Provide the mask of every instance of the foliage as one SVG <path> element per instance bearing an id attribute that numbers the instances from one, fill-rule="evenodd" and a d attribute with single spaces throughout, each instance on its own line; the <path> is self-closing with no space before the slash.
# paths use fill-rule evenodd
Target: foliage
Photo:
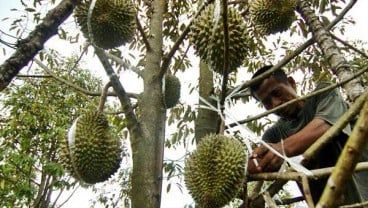
<path id="1" fill-rule="evenodd" d="M 74 183 L 66 178 L 63 171 L 58 165 L 54 152 L 58 147 L 58 142 L 64 135 L 71 122 L 81 111 L 94 107 L 97 101 L 64 85 L 56 83 L 53 79 L 23 78 L 15 80 L 2 96 L 2 111 L 0 135 L 1 140 L 0 153 L 0 187 L 1 205 L 10 206 L 33 205 L 39 196 L 46 196 L 43 187 L 50 187 L 54 190 L 61 190 L 73 187 Z M 162 24 L 164 44 L 161 51 L 164 58 L 157 63 L 167 63 L 171 74 L 179 75 L 180 80 L 190 75 L 189 87 L 182 96 L 198 100 L 198 57 L 195 57 L 186 37 L 178 46 L 175 45 L 199 10 L 203 2 L 195 0 L 189 1 L 167 0 Z M 239 70 L 229 75 L 226 85 L 226 90 L 232 89 L 242 82 L 250 80 L 250 74 L 264 64 L 275 64 L 280 60 L 288 56 L 311 36 L 309 28 L 305 21 L 299 17 L 288 31 L 270 36 L 263 36 L 257 33 L 249 18 L 246 1 L 242 1 L 242 6 L 230 1 L 229 7 L 240 8 L 245 22 L 249 27 L 253 43 L 250 54 L 243 62 Z M 73 68 L 78 64 L 96 67 L 89 60 L 96 59 L 91 48 L 87 46 L 74 21 L 71 17 L 58 29 L 57 44 L 39 54 L 39 58 L 61 77 L 67 80 L 71 80 L 83 88 L 92 91 L 100 90 L 101 82 L 92 78 L 87 69 Z M 194 148 L 195 139 L 193 137 L 195 119 L 198 112 L 198 106 L 182 98 L 181 103 L 167 111 L 166 129 L 168 129 L 164 143 L 167 151 L 186 150 L 175 156 L 175 160 L 167 156 L 163 162 L 165 174 L 164 178 L 170 185 L 162 190 L 171 191 L 171 184 L 176 184 L 176 180 L 182 178 L 183 161 L 187 153 Z M 307 93 L 313 89 L 315 83 L 321 80 L 335 80 L 329 71 L 329 65 L 318 45 L 312 45 L 290 61 L 284 68 L 290 75 L 304 76 L 298 84 L 300 91 Z M 132 64 L 139 72 L 143 71 L 147 63 L 146 54 L 149 50 L 144 38 L 153 38 L 150 29 L 154 1 L 138 0 L 136 4 L 141 31 L 137 31 L 131 43 L 108 51 L 123 60 L 127 65 Z M 23 0 L 20 7 L 14 11 L 19 15 L 14 19 L 5 19 L 5 23 L 10 24 L 10 31 L 18 38 L 23 38 L 41 21 L 45 11 L 54 6 L 55 1 Z M 94 204 L 101 203 L 109 207 L 130 205 L 129 197 L 131 169 L 128 167 L 121 170 L 111 183 L 120 182 L 118 190 L 109 190 L 106 184 L 94 188 L 98 196 Z M 346 1 L 312 0 L 311 3 L 326 26 L 339 12 Z M 349 62 L 356 70 L 366 66 L 367 58 L 351 52 L 351 49 L 346 49 L 345 53 L 350 55 Z M 265 119 L 251 121 L 245 124 L 253 131 L 259 134 L 273 121 Z M 117 126 L 117 133 L 130 136 L 126 129 L 127 125 L 124 115 L 110 117 L 113 124 Z M 219 99 L 225 94 L 222 87 L 224 79 L 222 76 L 214 76 L 213 96 Z M 345 27 L 353 23 L 351 19 L 346 19 L 330 31 L 344 36 Z M 76 48 L 78 59 L 63 60 L 59 57 L 66 55 L 64 50 L 68 47 Z M 113 67 L 124 78 L 124 72 L 130 68 L 114 62 Z M 238 113 L 243 114 L 250 104 L 250 97 L 247 97 Z M 138 79 L 131 83 L 123 83 L 124 86 L 133 85 L 132 89 L 140 83 L 142 76 L 138 72 Z M 121 106 L 114 106 L 109 111 L 116 112 Z M 53 186 L 45 186 L 39 181 L 47 181 Z M 366 86 L 368 78 L 364 76 L 361 81 Z M 44 73 L 31 67 L 31 72 Z M 231 119 L 226 118 L 229 123 L 235 122 Z M 16 45 L 16 37 L 11 45 Z M 134 106 L 135 111 L 141 106 Z M 179 183 L 179 190 L 183 186 Z M 172 50 L 177 52 L 171 55 Z M 362 45 L 358 42 L 355 46 Z M 47 197 L 41 200 L 47 201 Z M 128 200 L 123 202 L 122 198 Z"/>
<path id="2" fill-rule="evenodd" d="M 70 179 L 58 163 L 58 158 L 57 151 L 59 147 L 59 142 L 66 137 L 66 132 L 73 120 L 84 110 L 93 108 L 96 104 L 96 99 L 88 97 L 60 84 L 50 77 L 45 77 L 36 79 L 29 77 L 22 77 L 16 80 L 2 95 L 2 118 L 0 130 L 0 181 L 1 185 L 0 190 L 0 207 L 20 207 L 24 206 L 47 207 L 57 202 L 51 198 L 53 191 L 58 191 L 62 192 L 75 186 L 74 180 Z M 76 68 L 73 69 L 75 58 L 71 58 L 64 63 L 51 68 L 60 76 L 66 79 L 73 79 L 73 82 L 81 86 L 89 89 L 98 90 L 101 82 L 95 78 L 87 71 Z M 40 69 L 35 69 L 34 74 L 40 73 Z"/>

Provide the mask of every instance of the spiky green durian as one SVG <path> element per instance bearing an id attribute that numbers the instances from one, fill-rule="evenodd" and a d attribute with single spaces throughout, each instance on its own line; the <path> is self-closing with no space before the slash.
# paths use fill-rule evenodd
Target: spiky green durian
<path id="1" fill-rule="evenodd" d="M 219 208 L 229 203 L 239 192 L 245 178 L 245 167 L 247 159 L 244 145 L 238 140 L 221 135 L 208 135 L 203 138 L 197 148 L 188 158 L 185 163 L 184 174 L 184 180 L 187 188 L 198 206 L 202 208 Z"/>
<path id="2" fill-rule="evenodd" d="M 97 0 L 94 7 L 91 18 L 91 26 L 93 39 L 95 44 L 100 47 L 105 49 L 109 49 L 120 46 L 132 40 L 136 26 L 135 21 L 136 12 L 132 3 L 131 0 Z M 86 0 L 85 2 L 77 6 L 74 14 L 84 36 L 89 40 L 89 36 L 87 23 L 88 11 L 90 6 L 91 0 Z"/>
<path id="3" fill-rule="evenodd" d="M 62 166 L 70 175 L 78 180 L 80 180 L 80 179 L 74 172 L 72 162 L 71 160 L 69 151 L 68 146 L 67 138 L 60 142 L 59 155 L 59 161 Z"/>
<path id="4" fill-rule="evenodd" d="M 250 3 L 250 13 L 253 21 L 254 21 L 256 28 L 261 34 L 266 35 L 273 34 L 278 32 L 282 32 L 290 28 L 291 24 L 296 18 L 294 10 L 296 6 L 296 0 L 252 0 Z"/>
<path id="5" fill-rule="evenodd" d="M 102 182 L 106 180 L 117 171 L 120 165 L 121 157 L 121 144 L 119 138 L 112 137 L 106 117 L 102 113 L 96 112 L 89 112 L 77 118 L 70 129 L 69 128 L 68 136 L 61 151 L 60 157 L 63 165 L 76 179 L 86 183 L 91 184 Z"/>
<path id="6" fill-rule="evenodd" d="M 215 23 L 214 10 L 215 6 L 212 4 L 207 7 L 201 14 L 199 17 L 194 20 L 189 36 L 191 44 L 193 44 L 197 54 L 209 65 L 211 69 L 223 75 L 224 59 L 224 35 L 222 14 L 220 15 L 217 24 Z M 241 16 L 237 10 L 229 7 L 228 12 L 228 22 L 229 42 L 228 59 L 229 67 L 225 73 L 229 73 L 236 70 L 242 63 L 242 62 L 247 55 L 249 50 L 249 40 L 247 28 Z"/>
<path id="7" fill-rule="evenodd" d="M 164 95 L 165 105 L 167 109 L 170 108 L 174 107 L 179 101 L 180 97 L 181 85 L 180 81 L 176 76 L 167 74 L 166 76 L 165 74 L 165 88 Z"/>

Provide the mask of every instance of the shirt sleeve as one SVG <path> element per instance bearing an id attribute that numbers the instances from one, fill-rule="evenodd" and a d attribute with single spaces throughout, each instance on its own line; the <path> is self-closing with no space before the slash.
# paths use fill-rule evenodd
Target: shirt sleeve
<path id="1" fill-rule="evenodd" d="M 275 129 L 276 128 L 272 127 L 268 129 L 267 129 L 262 136 L 262 140 L 269 143 L 276 143 L 280 141 L 280 136 L 275 133 Z"/>
<path id="2" fill-rule="evenodd" d="M 330 124 L 332 125 L 336 123 L 339 118 L 346 112 L 348 107 L 346 103 L 343 99 L 338 89 L 334 89 L 334 90 L 318 95 L 316 102 L 316 109 L 315 118 L 319 118 L 324 120 Z M 350 135 L 351 131 L 350 129 L 350 125 L 347 125 L 343 130 L 344 134 Z M 327 85 L 323 85 L 318 88 L 326 87 L 325 86 Z"/>

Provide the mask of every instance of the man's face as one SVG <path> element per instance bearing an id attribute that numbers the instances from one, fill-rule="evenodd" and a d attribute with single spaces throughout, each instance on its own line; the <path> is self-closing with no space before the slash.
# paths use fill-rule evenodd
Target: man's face
<path id="1" fill-rule="evenodd" d="M 272 76 L 271 77 L 264 79 L 260 86 L 258 90 L 254 93 L 256 97 L 264 106 L 268 110 L 272 109 L 276 107 L 297 97 L 296 90 L 296 85 L 294 80 L 290 76 L 288 79 L 288 83 L 284 83 L 277 80 Z M 280 110 L 275 112 L 275 114 L 285 119 L 290 119 L 295 118 L 297 114 L 301 108 L 301 102 L 297 102 L 290 105 Z"/>

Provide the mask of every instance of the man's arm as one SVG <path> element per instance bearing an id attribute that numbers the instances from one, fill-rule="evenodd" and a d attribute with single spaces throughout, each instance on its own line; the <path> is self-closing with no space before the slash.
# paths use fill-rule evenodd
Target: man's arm
<path id="1" fill-rule="evenodd" d="M 271 144 L 277 151 L 283 154 L 283 150 L 287 157 L 295 156 L 301 154 L 306 150 L 321 136 L 332 126 L 321 118 L 315 118 L 298 132 L 290 136 L 283 141 L 284 148 L 281 142 L 273 144 Z M 282 159 L 274 154 L 265 147 L 262 146 L 255 149 L 252 154 L 251 159 L 248 164 L 248 173 L 268 172 L 277 170 L 281 165 L 283 161 Z M 257 159 L 258 163 L 257 168 L 252 159 Z"/>

